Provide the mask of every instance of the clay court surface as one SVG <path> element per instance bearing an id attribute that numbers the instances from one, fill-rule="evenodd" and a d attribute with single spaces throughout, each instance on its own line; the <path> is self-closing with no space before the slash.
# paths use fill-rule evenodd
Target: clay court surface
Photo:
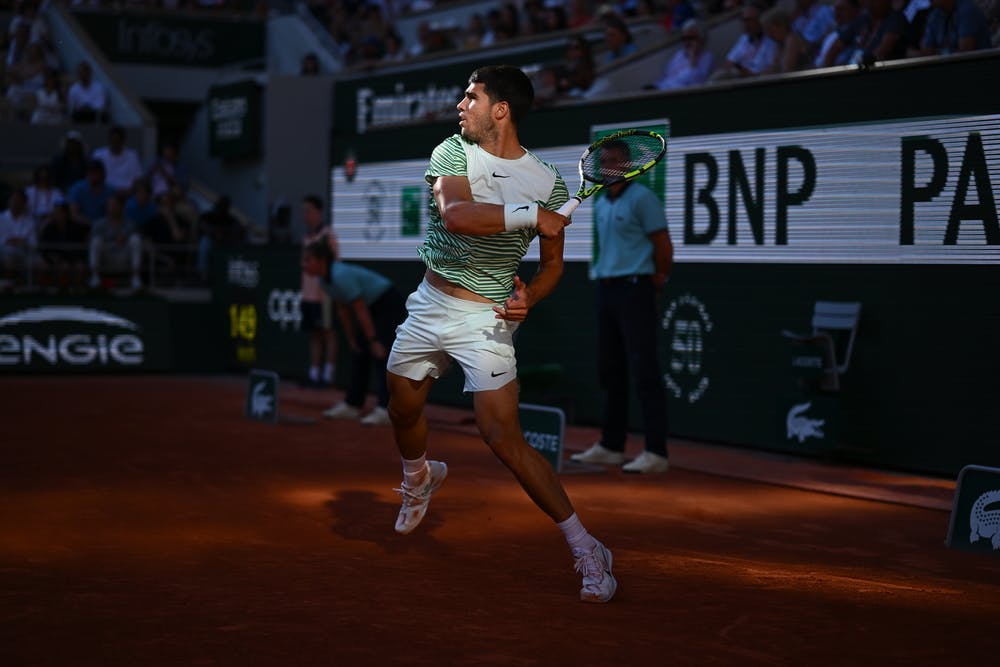
<path id="1" fill-rule="evenodd" d="M 0 665 L 851 665 L 996 665 L 1000 651 L 1000 558 L 945 548 L 952 482 L 804 462 L 692 443 L 674 444 L 671 473 L 638 479 L 613 471 L 561 475 L 584 523 L 613 550 L 621 589 L 609 605 L 585 605 L 577 599 L 579 582 L 562 537 L 476 437 L 463 410 L 432 408 L 431 456 L 449 462 L 450 474 L 419 529 L 407 537 L 393 533 L 400 469 L 389 430 L 342 422 L 270 425 L 243 419 L 245 383 L 241 378 L 4 378 L 0 476 Z M 314 417 L 340 395 L 282 387 L 282 411 Z M 593 428 L 570 428 L 566 447 L 581 450 L 596 437 Z"/>

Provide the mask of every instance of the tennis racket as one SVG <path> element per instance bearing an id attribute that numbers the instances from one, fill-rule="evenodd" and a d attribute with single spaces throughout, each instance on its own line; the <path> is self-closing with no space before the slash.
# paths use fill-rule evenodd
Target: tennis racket
<path id="1" fill-rule="evenodd" d="M 608 185 L 632 180 L 652 169 L 664 157 L 666 150 L 666 142 L 663 136 L 655 132 L 635 129 L 629 129 L 616 132 L 603 137 L 592 144 L 584 151 L 579 163 L 580 185 L 578 191 L 556 212 L 567 217 L 586 199 Z"/>

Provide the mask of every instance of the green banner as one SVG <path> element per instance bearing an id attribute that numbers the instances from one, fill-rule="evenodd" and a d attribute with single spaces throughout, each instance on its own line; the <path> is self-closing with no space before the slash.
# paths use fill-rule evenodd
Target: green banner
<path id="1" fill-rule="evenodd" d="M 78 11 L 73 13 L 76 19 L 110 60 L 115 63 L 160 65 L 211 68 L 259 60 L 262 66 L 266 55 L 266 24 L 261 20 L 252 18 L 232 19 L 186 16 L 164 12 L 153 13 L 85 12 Z"/>

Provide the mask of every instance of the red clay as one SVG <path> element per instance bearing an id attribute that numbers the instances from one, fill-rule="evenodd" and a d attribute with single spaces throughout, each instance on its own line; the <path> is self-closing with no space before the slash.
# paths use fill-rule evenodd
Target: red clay
<path id="1" fill-rule="evenodd" d="M 565 485 L 586 525 L 614 551 L 621 592 L 608 606 L 578 603 L 578 582 L 562 537 L 476 437 L 455 426 L 455 411 L 433 410 L 431 455 L 449 462 L 450 478 L 434 499 L 424 524 L 408 537 L 393 533 L 400 471 L 390 432 L 343 422 L 272 426 L 243 419 L 244 383 L 230 378 L 110 378 L 4 379 L 0 477 L 0 665 L 734 665 L 992 664 L 1000 649 L 1000 558 L 945 549 L 948 512 L 846 497 L 686 470 L 680 465 L 665 476 L 636 478 L 613 472 L 562 475 Z M 296 390 L 283 393 L 284 410 L 314 416 L 337 396 Z"/>

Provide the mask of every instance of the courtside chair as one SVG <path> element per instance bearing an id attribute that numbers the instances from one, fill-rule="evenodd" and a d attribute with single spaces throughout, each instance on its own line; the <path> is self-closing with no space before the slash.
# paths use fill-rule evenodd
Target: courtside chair
<path id="1" fill-rule="evenodd" d="M 821 389 L 835 392 L 840 390 L 840 377 L 848 370 L 859 323 L 861 308 L 861 302 L 816 301 L 812 318 L 812 332 L 805 334 L 797 333 L 787 330 L 782 331 L 782 335 L 797 344 L 816 345 L 823 351 L 823 358 L 806 355 L 793 358 L 793 366 L 800 368 L 821 368 L 823 375 Z"/>

